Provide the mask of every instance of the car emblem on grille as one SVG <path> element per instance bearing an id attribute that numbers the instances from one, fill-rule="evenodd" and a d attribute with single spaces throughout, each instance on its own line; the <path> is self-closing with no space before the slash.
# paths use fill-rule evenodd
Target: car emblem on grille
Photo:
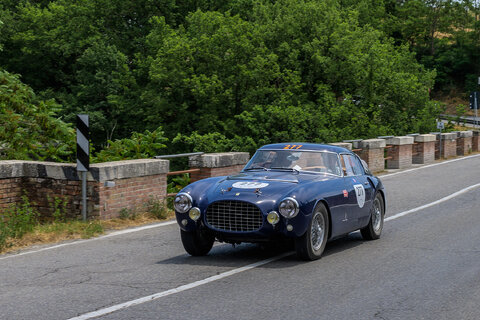
<path id="1" fill-rule="evenodd" d="M 239 193 L 234 194 L 237 196 L 238 196 L 241 194 Z"/>

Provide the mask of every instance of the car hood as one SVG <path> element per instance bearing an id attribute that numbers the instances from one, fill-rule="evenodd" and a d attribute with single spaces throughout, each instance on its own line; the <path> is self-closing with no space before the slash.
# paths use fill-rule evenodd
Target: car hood
<path id="1" fill-rule="evenodd" d="M 259 205 L 263 203 L 273 205 L 282 199 L 287 196 L 296 196 L 296 190 L 301 190 L 304 185 L 314 181 L 321 181 L 335 179 L 336 177 L 328 175 L 322 175 L 280 171 L 256 171 L 254 172 L 242 172 L 236 175 L 225 177 L 212 186 L 207 192 L 207 197 L 209 202 L 224 200 L 239 200 L 252 202 Z"/>

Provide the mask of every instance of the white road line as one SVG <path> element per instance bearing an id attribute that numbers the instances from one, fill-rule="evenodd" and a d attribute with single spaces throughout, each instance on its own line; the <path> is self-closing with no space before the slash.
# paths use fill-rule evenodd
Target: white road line
<path id="1" fill-rule="evenodd" d="M 142 231 L 159 227 L 171 225 L 178 223 L 174 220 L 169 221 L 155 224 L 138 227 L 129 229 L 121 230 L 109 233 L 105 235 L 94 238 L 64 243 L 57 245 L 46 247 L 36 250 L 27 251 L 16 254 L 8 255 L 1 257 L 0 256 L 0 260 L 2 260 L 22 256 L 35 253 L 51 250 L 63 247 L 85 243 L 104 239 L 120 235 L 123 235 L 140 231 Z"/>
<path id="2" fill-rule="evenodd" d="M 449 200 L 462 194 L 472 190 L 476 188 L 480 187 L 480 183 L 473 185 L 460 190 L 450 195 L 430 203 L 426 204 L 422 206 L 418 207 L 405 211 L 396 214 L 387 218 L 385 218 L 385 222 L 397 219 L 404 216 L 424 209 L 438 204 Z"/>
<path id="3" fill-rule="evenodd" d="M 242 267 L 238 268 L 201 280 L 188 284 L 140 298 L 119 304 L 75 317 L 67 320 L 86 320 L 96 318 L 102 316 L 124 309 L 151 301 L 170 295 L 178 293 L 209 283 L 240 273 L 268 263 L 273 262 L 293 254 L 293 252 L 288 252 L 278 256 L 264 260 Z M 480 187 L 480 183 L 479 183 L 463 189 L 443 198 L 425 205 L 402 212 L 396 214 L 385 219 L 385 222 L 391 221 L 407 215 L 441 203 L 449 200 L 455 197 L 479 187 Z"/>
<path id="4" fill-rule="evenodd" d="M 111 237 L 141 231 L 154 228 L 175 224 L 177 222 L 174 220 L 166 222 L 156 224 L 143 227 L 128 229 L 110 233 L 106 235 L 90 239 L 71 242 L 61 244 L 36 250 L 22 252 L 17 254 L 8 255 L 0 258 L 2 260 L 11 258 L 45 251 L 59 248 L 67 246 L 79 244 L 100 240 Z M 382 179 L 397 175 L 431 167 L 447 164 L 453 162 L 464 160 L 477 157 L 480 157 L 480 154 L 459 158 L 445 161 L 416 168 L 401 171 L 384 175 L 378 176 Z"/>
<path id="5" fill-rule="evenodd" d="M 442 165 L 451 163 L 453 162 L 465 160 L 473 158 L 480 157 L 480 153 L 475 155 L 467 156 L 466 157 L 458 158 L 441 162 L 414 168 L 400 171 L 388 174 L 377 176 L 381 179 L 382 179 L 393 176 L 419 170 Z"/>
<path id="6" fill-rule="evenodd" d="M 248 265 L 243 267 L 234 269 L 214 276 L 175 288 L 126 302 L 85 314 L 69 319 L 70 320 L 85 320 L 94 318 L 112 313 L 116 311 L 151 301 L 170 295 L 174 294 L 209 283 L 255 268 L 278 260 L 293 254 L 293 252 L 288 252 L 277 256 L 254 263 Z"/>

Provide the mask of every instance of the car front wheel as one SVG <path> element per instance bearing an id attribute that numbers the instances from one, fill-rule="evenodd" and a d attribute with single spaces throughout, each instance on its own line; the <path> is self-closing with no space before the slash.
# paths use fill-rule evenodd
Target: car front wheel
<path id="1" fill-rule="evenodd" d="M 198 229 L 192 232 L 180 230 L 182 243 L 187 253 L 193 256 L 203 256 L 207 254 L 211 249 L 213 245 L 215 238 L 211 235 L 205 231 L 199 230 Z"/>
<path id="2" fill-rule="evenodd" d="M 377 193 L 375 197 L 371 211 L 371 215 L 370 220 L 368 225 L 360 230 L 363 238 L 366 240 L 374 240 L 380 238 L 381 233 L 383 229 L 384 219 L 384 204 L 383 199 L 380 193 Z"/>
<path id="3" fill-rule="evenodd" d="M 315 260 L 320 258 L 325 248 L 327 242 L 329 227 L 329 219 L 326 207 L 320 202 L 316 207 L 312 216 L 312 219 L 308 228 L 304 235 L 296 239 L 295 244 L 297 254 L 301 259 L 308 260 Z"/>

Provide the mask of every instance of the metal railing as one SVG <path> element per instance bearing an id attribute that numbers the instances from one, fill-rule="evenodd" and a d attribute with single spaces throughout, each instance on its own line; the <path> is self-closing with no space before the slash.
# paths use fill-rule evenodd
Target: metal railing
<path id="1" fill-rule="evenodd" d="M 181 154 L 165 155 L 155 156 L 154 159 L 165 159 L 176 158 L 193 156 L 202 155 L 205 153 L 203 152 L 196 152 L 192 153 L 185 153 Z M 199 169 L 188 169 L 186 170 L 172 171 L 167 173 L 166 175 L 168 176 L 177 175 L 188 173 L 193 173 L 198 172 L 201 170 Z M 167 193 L 166 197 L 172 197 L 177 195 L 177 193 Z"/>

